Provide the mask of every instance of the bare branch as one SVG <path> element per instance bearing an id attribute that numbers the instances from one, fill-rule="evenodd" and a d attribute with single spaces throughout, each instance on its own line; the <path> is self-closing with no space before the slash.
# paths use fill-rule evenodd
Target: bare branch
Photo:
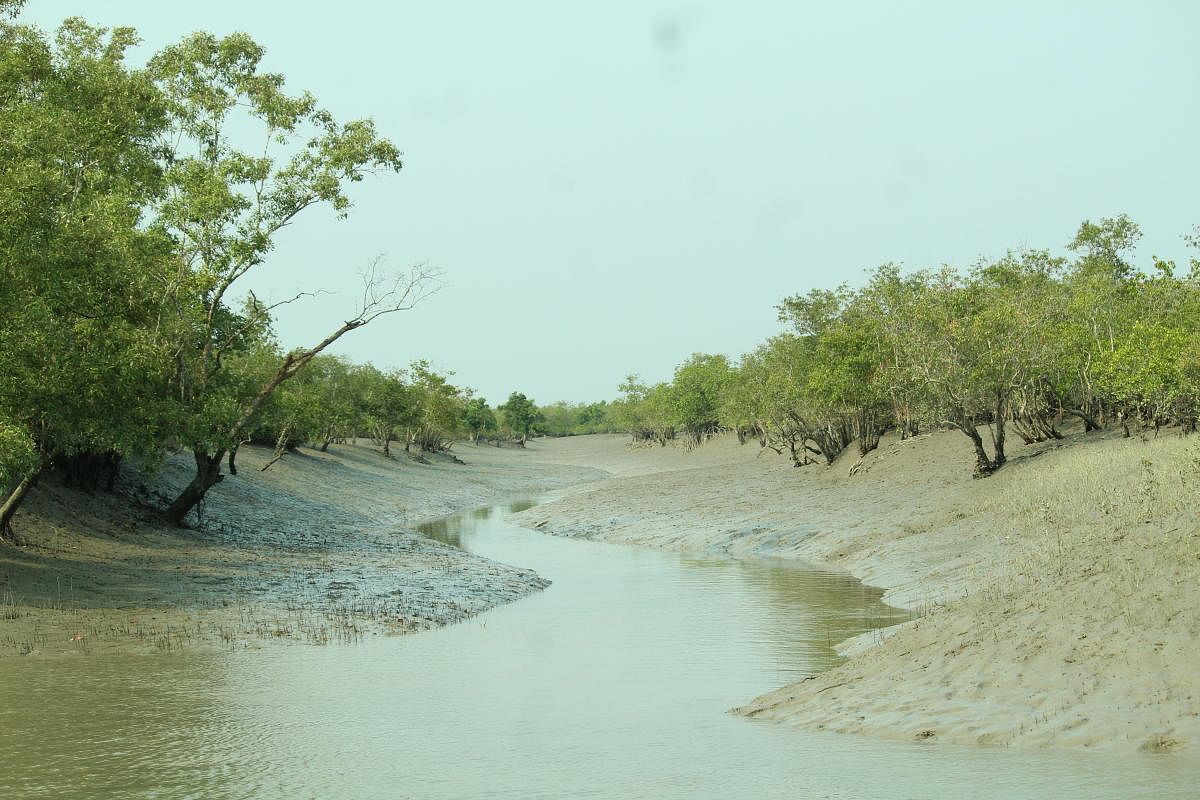
<path id="1" fill-rule="evenodd" d="M 362 302 L 356 315 L 311 348 L 296 350 L 287 354 L 274 376 L 265 383 L 230 431 L 230 438 L 236 440 L 279 386 L 302 369 L 324 350 L 350 331 L 360 328 L 383 315 L 410 309 L 442 288 L 442 271 L 423 263 L 412 267 L 406 271 L 387 275 L 381 274 L 380 268 L 384 259 L 380 256 L 373 259 L 362 274 L 363 282 Z"/>
<path id="2" fill-rule="evenodd" d="M 376 256 L 360 274 L 363 286 L 358 313 L 345 324 L 357 327 L 364 325 L 385 314 L 408 310 L 438 291 L 444 286 L 441 280 L 442 272 L 424 263 L 416 265 L 406 271 L 389 274 L 382 273 L 380 269 L 384 256 Z"/>

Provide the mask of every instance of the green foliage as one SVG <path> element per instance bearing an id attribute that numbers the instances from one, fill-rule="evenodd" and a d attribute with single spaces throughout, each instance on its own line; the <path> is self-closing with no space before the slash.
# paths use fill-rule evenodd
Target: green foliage
<path id="1" fill-rule="evenodd" d="M 405 379 L 403 371 L 384 373 L 368 365 L 357 372 L 355 379 L 360 421 L 363 430 L 382 443 L 385 453 L 389 452 L 389 442 L 398 437 L 407 439 L 407 433 L 419 424 L 421 417 L 419 398 Z"/>
<path id="2" fill-rule="evenodd" d="M 264 50 L 246 34 L 237 33 L 221 38 L 198 32 L 153 56 L 148 69 L 164 99 L 169 124 L 159 143 L 167 191 L 156 205 L 152 228 L 171 239 L 182 272 L 175 286 L 184 301 L 175 303 L 178 363 L 172 395 L 183 405 L 181 416 L 189 422 L 179 434 L 185 445 L 198 451 L 217 452 L 235 445 L 247 417 L 258 414 L 267 397 L 259 397 L 271 376 L 264 373 L 258 386 L 222 374 L 236 352 L 262 348 L 269 335 L 270 307 L 249 294 L 240 313 L 232 312 L 229 299 L 238 281 L 268 257 L 276 234 L 309 207 L 327 203 L 342 217 L 351 206 L 345 187 L 374 172 L 400 170 L 401 162 L 396 146 L 377 135 L 369 119 L 340 124 L 307 93 L 288 95 L 283 76 L 260 70 Z M 287 363 L 282 353 L 276 363 Z"/>
<path id="3" fill-rule="evenodd" d="M 601 433 L 610 433 L 617 429 L 610 417 L 610 408 L 608 403 L 602 401 L 587 404 L 560 401 L 538 408 L 542 419 L 537 426 L 538 432 L 553 436 L 565 436 Z"/>
<path id="4" fill-rule="evenodd" d="M 1102 355 L 1097 361 L 1094 372 L 1097 390 L 1103 395 L 1117 401 L 1123 414 L 1148 419 L 1152 421 L 1172 416 L 1195 420 L 1197 399 L 1196 366 L 1197 333 L 1151 321 L 1136 321 L 1119 341 L 1115 349 Z"/>
<path id="5" fill-rule="evenodd" d="M 691 443 L 698 444 L 721 429 L 720 411 L 723 405 L 726 388 L 732 378 L 733 370 L 726 356 L 696 353 L 676 369 L 672 383 L 666 397 L 669 408 L 666 413 L 666 421 L 673 427 L 686 432 Z"/>
<path id="6" fill-rule="evenodd" d="M 498 430 L 498 420 L 494 410 L 488 404 L 484 398 L 476 397 L 468 401 L 463 408 L 463 426 L 468 430 L 473 441 L 477 441 L 481 437 Z"/>
<path id="7" fill-rule="evenodd" d="M 1084 268 L 1103 268 L 1119 277 L 1127 277 L 1133 272 L 1133 268 L 1124 258 L 1134 248 L 1142 235 L 1140 227 L 1125 214 L 1110 218 L 1102 218 L 1098 224 L 1087 220 L 1082 222 L 1076 236 L 1068 245 L 1069 249 L 1083 254 Z"/>
<path id="8" fill-rule="evenodd" d="M 542 418 L 536 404 L 522 393 L 512 392 L 505 404 L 499 406 L 497 410 L 501 412 L 503 423 L 523 445 L 530 433 Z"/>
<path id="9" fill-rule="evenodd" d="M 450 383 L 448 375 L 443 375 L 434 370 L 427 361 L 413 362 L 410 368 L 413 394 L 419 414 L 417 424 L 410 429 L 410 442 L 418 444 L 425 452 L 447 450 L 453 441 L 464 433 L 463 423 L 465 410 L 468 399 L 467 394 Z"/>
<path id="10" fill-rule="evenodd" d="M 154 146 L 165 127 L 164 108 L 149 78 L 125 65 L 125 51 L 137 41 L 131 29 L 101 29 L 70 18 L 51 40 L 35 29 L 0 23 L 0 169 L 0 311 L 6 322 L 0 331 L 0 416 L 51 461 L 86 451 L 153 454 L 175 421 L 165 397 L 170 375 L 170 351 L 160 336 L 161 291 L 169 277 L 169 239 L 145 226 L 143 212 L 165 189 Z"/>
<path id="11" fill-rule="evenodd" d="M 610 406 L 609 418 L 615 428 L 631 433 L 636 441 L 652 441 L 663 445 L 676 437 L 674 399 L 670 385 L 664 383 L 651 386 L 644 384 L 636 374 L 630 374 L 620 386 L 621 397 Z"/>
<path id="12" fill-rule="evenodd" d="M 357 315 L 310 349 L 283 352 L 271 334 L 271 307 L 237 283 L 270 255 L 275 234 L 312 206 L 326 204 L 343 217 L 351 206 L 347 187 L 373 173 L 399 170 L 400 152 L 365 119 L 340 124 L 307 94 L 285 93 L 283 76 L 261 70 L 263 49 L 244 33 L 220 38 L 200 32 L 154 55 L 144 71 L 127 66 L 124 55 L 138 40 L 132 28 L 99 28 L 72 17 L 52 36 L 12 21 L 21 3 L 0 4 L 0 246 L 0 315 L 0 419 L 4 420 L 4 482 L 37 452 L 36 464 L 111 464 L 132 453 L 151 463 L 166 447 L 182 445 L 194 452 L 197 477 L 167 511 L 178 522 L 220 476 L 221 455 L 249 438 L 277 432 L 285 442 L 331 438 L 339 431 L 354 431 L 364 410 L 352 402 L 352 367 L 317 356 L 344 333 L 424 298 L 429 272 L 419 269 L 388 282 L 369 270 Z M 422 371 L 402 406 L 415 416 L 396 422 L 411 439 L 421 430 L 454 435 L 460 414 L 458 390 Z M 296 378 L 316 361 L 310 377 Z"/>
<path id="13" fill-rule="evenodd" d="M 11 488 L 35 467 L 39 460 L 34 441 L 22 427 L 0 420 L 0 490 Z"/>
<path id="14" fill-rule="evenodd" d="M 281 385 L 268 402 L 261 413 L 258 427 L 250 436 L 251 441 L 261 444 L 281 444 L 292 447 L 309 442 L 323 446 L 340 433 L 353 431 L 353 408 L 346 384 L 349 365 L 334 356 L 319 356 L 292 380 Z M 265 369 L 259 372 L 247 386 L 252 392 L 266 380 L 279 360 L 279 353 L 273 349 L 264 363 Z"/>
<path id="15" fill-rule="evenodd" d="M 618 429 L 633 434 L 635 439 L 642 440 L 649 438 L 650 427 L 646 418 L 646 400 L 649 393 L 649 387 L 642 383 L 636 374 L 629 374 L 619 386 L 620 397 L 610 405 L 609 417 Z"/>

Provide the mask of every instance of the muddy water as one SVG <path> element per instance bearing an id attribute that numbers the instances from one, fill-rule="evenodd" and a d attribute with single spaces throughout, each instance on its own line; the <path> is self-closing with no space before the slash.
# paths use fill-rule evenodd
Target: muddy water
<path id="1" fill-rule="evenodd" d="M 1122 756 L 975 749 L 805 733 L 723 713 L 763 691 L 836 662 L 830 644 L 897 618 L 873 591 L 843 576 L 783 564 L 704 559 L 549 537 L 503 523 L 504 509 L 486 509 L 426 526 L 427 534 L 484 555 L 535 569 L 555 582 L 548 590 L 456 626 L 413 636 L 371 639 L 352 646 L 273 646 L 253 651 L 0 662 L 0 797 L 407 798 L 1064 798 L 1195 797 L 1200 765 L 1186 757 Z"/>

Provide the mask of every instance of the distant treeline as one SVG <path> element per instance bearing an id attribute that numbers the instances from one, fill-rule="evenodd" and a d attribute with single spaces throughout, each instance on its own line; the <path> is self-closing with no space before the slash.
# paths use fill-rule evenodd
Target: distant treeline
<path id="1" fill-rule="evenodd" d="M 662 443 L 676 438 L 693 445 L 724 429 L 788 455 L 796 465 L 829 462 L 854 443 L 862 456 L 877 447 L 881 433 L 894 428 L 904 437 L 929 427 L 961 430 L 975 451 L 975 475 L 986 476 L 1005 464 L 1009 433 L 1028 443 L 1060 438 L 1063 419 L 1073 418 L 1089 431 L 1116 424 L 1126 432 L 1175 424 L 1194 432 L 1200 412 L 1200 260 L 1192 258 L 1186 268 L 1154 257 L 1147 270 L 1135 267 L 1130 255 L 1141 234 L 1137 225 L 1124 215 L 1082 224 L 1068 247 L 1072 258 L 1055 257 L 1045 250 L 1022 250 L 963 269 L 946 266 L 907 273 L 890 263 L 871 271 L 864 287 L 814 291 L 786 298 L 777 308 L 788 329 L 734 363 L 722 355 L 696 354 L 676 369 L 673 381 L 648 387 L 630 375 L 608 412 L 613 423 L 642 441 Z M 1200 244 L 1200 230 L 1184 239 L 1194 247 Z"/>
<path id="2" fill-rule="evenodd" d="M 539 417 L 534 429 L 539 433 L 555 437 L 578 435 L 621 432 L 626 432 L 611 415 L 611 405 L 605 401 L 590 403 L 571 403 L 560 401 L 538 408 Z"/>

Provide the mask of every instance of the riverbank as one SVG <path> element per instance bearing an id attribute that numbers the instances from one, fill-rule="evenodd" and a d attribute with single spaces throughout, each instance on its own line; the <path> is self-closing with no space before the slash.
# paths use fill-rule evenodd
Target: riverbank
<path id="1" fill-rule="evenodd" d="M 460 446 L 465 466 L 443 457 L 424 465 L 356 445 L 293 453 L 264 473 L 269 451 L 248 447 L 239 458 L 240 472 L 212 492 L 200 531 L 167 528 L 151 510 L 188 478 L 185 459 L 174 460 L 151 481 L 127 471 L 116 494 L 83 495 L 44 480 L 16 521 L 26 546 L 0 546 L 0 655 L 41 657 L 111 650 L 166 651 L 189 646 L 257 647 L 270 640 L 353 641 L 370 632 L 406 632 L 454 622 L 543 588 L 547 583 L 531 571 L 473 556 L 412 533 L 417 522 L 515 497 L 557 492 L 558 499 L 513 516 L 516 523 L 557 535 L 749 558 L 792 558 L 845 571 L 886 590 L 885 601 L 916 613 L 917 620 L 843 643 L 844 664 L 754 699 L 737 712 L 808 728 L 897 738 L 999 745 L 1165 751 L 1194 748 L 1200 740 L 1200 671 L 1193 666 L 1200 639 L 1200 548 L 1194 487 L 1200 471 L 1199 445 L 1174 433 L 1143 441 L 1101 432 L 1016 449 L 1010 464 L 989 480 L 971 480 L 971 453 L 960 434 L 938 433 L 904 441 L 889 437 L 860 464 L 848 453 L 833 466 L 796 469 L 774 454 L 725 436 L 693 451 L 673 448 L 631 449 L 623 435 L 533 441 L 527 450 Z"/>
<path id="2" fill-rule="evenodd" d="M 1195 442 L 1170 433 L 1151 440 L 1074 432 L 1066 440 L 1016 448 L 1009 465 L 988 480 L 971 480 L 971 451 L 961 433 L 941 432 L 904 441 L 889 437 L 849 475 L 858 455 L 847 453 L 833 466 L 796 470 L 774 454 L 725 436 L 691 452 L 670 448 L 630 450 L 625 437 L 589 437 L 545 444 L 540 459 L 602 466 L 612 478 L 566 491 L 562 498 L 514 516 L 520 524 L 558 535 L 745 557 L 787 557 L 847 570 L 866 582 L 886 588 L 885 601 L 918 613 L 915 621 L 844 643 L 844 665 L 759 697 L 736 712 L 815 729 L 899 738 L 998 745 L 1168 751 L 1200 744 L 1200 676 L 1193 659 L 1200 646 L 1200 609 L 1195 601 L 1200 562 L 1195 486 L 1198 460 Z"/>
<path id="3" fill-rule="evenodd" d="M 262 472 L 271 450 L 244 446 L 238 458 L 239 475 L 229 476 L 209 493 L 198 530 L 182 530 L 166 525 L 155 511 L 189 478 L 189 459 L 174 456 L 153 477 L 125 470 L 114 494 L 67 490 L 50 476 L 31 494 L 14 525 L 23 545 L 0 544 L 0 656 L 48 656 L 106 651 L 168 651 L 191 646 L 256 647 L 268 640 L 284 639 L 315 643 L 356 640 L 369 632 L 403 633 L 456 622 L 546 587 L 547 582 L 532 571 L 487 560 L 435 542 L 412 531 L 418 522 L 513 497 L 539 494 L 602 475 L 585 466 L 539 464 L 530 452 L 514 448 L 456 446 L 466 465 L 440 455 L 418 464 L 400 452 L 394 460 L 365 445 L 332 445 L 327 453 L 303 448 Z"/>

